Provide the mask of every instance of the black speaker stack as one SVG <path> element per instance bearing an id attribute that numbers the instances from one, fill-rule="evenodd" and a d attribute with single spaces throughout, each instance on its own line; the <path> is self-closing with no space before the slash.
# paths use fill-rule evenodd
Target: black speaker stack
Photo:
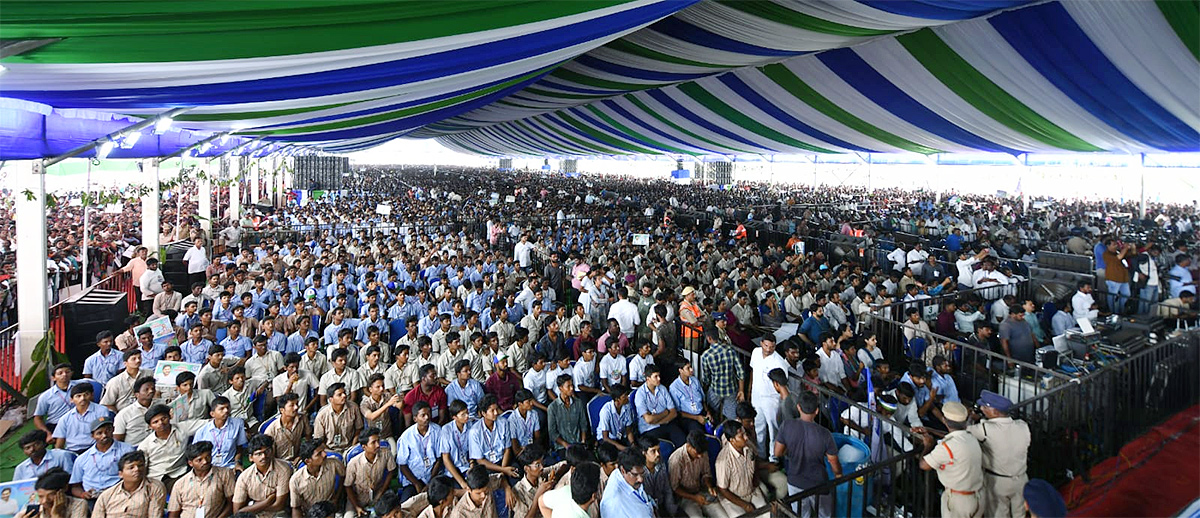
<path id="1" fill-rule="evenodd" d="M 350 172 L 349 157 L 297 156 L 295 166 L 295 186 L 300 189 L 311 190 L 339 190 L 343 188 L 344 175 Z"/>
<path id="2" fill-rule="evenodd" d="M 92 289 L 77 299 L 69 300 L 63 304 L 63 314 L 65 322 L 65 337 L 66 351 L 75 373 L 83 373 L 85 359 L 98 350 L 95 338 L 100 331 L 106 330 L 118 333 L 124 330 L 124 321 L 129 315 L 126 292 Z"/>
<path id="3" fill-rule="evenodd" d="M 176 291 L 186 294 L 190 292 L 190 288 L 187 284 L 187 265 L 183 260 L 183 258 L 189 248 L 193 246 L 192 242 L 184 241 L 178 241 L 164 245 L 165 253 L 165 260 L 161 263 L 160 268 L 163 274 L 164 280 L 169 281 L 173 284 Z"/>

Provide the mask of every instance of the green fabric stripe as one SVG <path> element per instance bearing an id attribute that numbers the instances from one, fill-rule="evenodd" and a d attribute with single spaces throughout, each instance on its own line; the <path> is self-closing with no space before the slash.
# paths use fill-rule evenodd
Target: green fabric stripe
<path id="1" fill-rule="evenodd" d="M 303 134 L 342 129 L 373 124 L 395 120 L 457 104 L 473 99 L 485 96 L 536 76 L 542 73 L 547 69 L 540 69 L 529 73 L 489 87 L 434 102 L 366 116 L 340 120 L 321 124 L 260 131 L 250 130 L 237 133 L 244 135 L 280 135 Z"/>
<path id="2" fill-rule="evenodd" d="M 726 65 L 707 63 L 691 60 L 659 52 L 631 42 L 624 38 L 611 41 L 605 47 L 618 51 L 637 56 L 654 60 L 677 64 L 708 68 L 717 68 L 719 69 L 730 68 L 730 65 Z"/>
<path id="3" fill-rule="evenodd" d="M 696 134 L 672 122 L 655 111 L 651 109 L 634 95 L 627 95 L 623 97 L 628 100 L 648 115 L 662 123 L 688 136 L 705 143 L 717 149 L 727 149 L 746 154 L 757 154 L 750 151 L 721 144 Z"/>
<path id="4" fill-rule="evenodd" d="M 637 91 L 654 88 L 661 86 L 663 84 L 649 84 L 627 83 L 597 78 L 588 76 L 575 71 L 564 68 L 559 68 L 550 74 L 550 77 L 555 77 L 590 87 L 617 90 L 614 94 L 631 91 Z"/>
<path id="5" fill-rule="evenodd" d="M 591 152 L 605 154 L 613 154 L 612 150 L 606 149 L 598 144 L 588 142 L 573 136 L 549 124 L 544 123 L 535 127 L 533 126 L 534 120 L 531 119 L 525 122 L 516 121 L 524 127 L 527 131 L 532 130 L 552 134 L 563 140 L 574 143 L 579 148 L 586 152 Z M 536 133 L 531 132 L 530 135 L 536 135 Z"/>
<path id="6" fill-rule="evenodd" d="M 488 144 L 487 139 L 500 146 L 506 146 L 524 153 L 540 154 L 526 142 L 518 138 L 501 131 L 498 127 L 483 128 L 479 133 L 474 135 L 481 145 Z M 510 129 L 509 132 L 520 134 L 513 129 Z M 467 135 L 467 138 L 473 135 Z"/>
<path id="7" fill-rule="evenodd" d="M 233 112 L 189 115 L 185 113 L 173 119 L 177 121 L 194 122 L 237 121 L 249 119 L 279 117 L 342 107 L 361 102 L 370 102 L 378 99 L 368 99 L 363 101 L 356 101 L 312 107 L 251 112 Z M 143 118 L 147 115 L 136 115 Z"/>
<path id="8" fill-rule="evenodd" d="M 651 155 L 662 154 L 662 151 L 658 150 L 647 149 L 630 142 L 628 143 L 611 136 L 598 129 L 583 123 L 572 117 L 565 111 L 561 111 L 550 115 L 559 117 L 562 121 L 586 133 L 593 139 L 598 140 L 618 149 Z"/>
<path id="9" fill-rule="evenodd" d="M 2 60 L 14 63 L 99 63 L 201 61 L 312 53 L 422 40 L 538 22 L 621 4 L 627 0 L 546 1 L 526 0 L 481 0 L 405 2 L 390 0 L 192 0 L 103 2 L 91 0 L 5 0 L 3 37 L 7 39 L 66 38 L 31 52 Z"/>
<path id="10" fill-rule="evenodd" d="M 589 111 L 595 116 L 606 122 L 620 131 L 642 141 L 650 143 L 660 148 L 677 153 L 691 155 L 697 155 L 697 153 L 671 146 L 651 138 L 624 125 L 614 119 L 593 105 L 587 105 L 583 107 Z"/>
<path id="11" fill-rule="evenodd" d="M 903 150 L 927 155 L 943 152 L 937 149 L 923 146 L 881 129 L 854 115 L 831 101 L 802 80 L 784 66 L 779 64 L 772 64 L 760 68 L 759 71 L 799 100 L 851 129 L 876 140 Z"/>
<path id="12" fill-rule="evenodd" d="M 718 4 L 761 18 L 801 29 L 827 34 L 850 37 L 866 37 L 890 34 L 896 31 L 863 28 L 846 25 L 830 21 L 792 10 L 786 7 L 770 1 L 718 0 Z"/>
<path id="13" fill-rule="evenodd" d="M 692 82 L 681 84 L 677 86 L 680 91 L 716 114 L 742 128 L 766 138 L 786 145 L 819 153 L 836 153 L 835 151 L 812 145 L 792 138 L 769 127 L 755 120 L 729 105 L 696 83 Z"/>
<path id="14" fill-rule="evenodd" d="M 533 87 L 527 87 L 521 92 L 531 94 L 542 95 L 548 97 L 579 100 L 592 100 L 607 97 L 609 95 L 589 94 L 578 94 L 558 92 L 549 91 Z"/>
<path id="15" fill-rule="evenodd" d="M 1196 58 L 1200 60 L 1200 1 L 1194 0 L 1157 0 L 1156 4 L 1177 35 Z"/>
<path id="16" fill-rule="evenodd" d="M 526 145 L 544 150 L 544 148 L 551 147 L 558 151 L 567 151 L 563 154 L 573 154 L 599 151 L 575 139 L 562 135 L 555 131 L 546 129 L 539 126 L 535 128 L 532 124 L 533 118 L 524 120 L 512 121 L 518 128 L 507 128 L 526 139 L 534 140 Z M 545 137 L 541 134 L 551 134 L 559 140 L 568 142 L 568 144 L 561 144 Z"/>
<path id="17" fill-rule="evenodd" d="M 988 116 L 1007 127 L 1051 146 L 1072 151 L 1096 152 L 1103 150 L 1075 136 L 1043 117 L 1001 88 L 967 62 L 930 29 L 923 29 L 896 38 L 924 67 L 957 95 Z"/>

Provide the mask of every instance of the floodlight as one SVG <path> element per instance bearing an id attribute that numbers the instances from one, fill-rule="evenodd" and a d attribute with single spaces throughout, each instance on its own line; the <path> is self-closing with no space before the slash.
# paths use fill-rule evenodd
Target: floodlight
<path id="1" fill-rule="evenodd" d="M 105 159 L 117 145 L 111 140 L 106 140 L 98 146 L 95 157 L 98 159 Z"/>

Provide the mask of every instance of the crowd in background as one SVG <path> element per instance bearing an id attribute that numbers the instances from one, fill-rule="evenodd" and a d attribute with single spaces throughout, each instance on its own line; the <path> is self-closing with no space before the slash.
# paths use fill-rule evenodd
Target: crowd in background
<path id="1" fill-rule="evenodd" d="M 1197 208 L 1151 204 L 1144 219 L 1130 203 L 1035 200 L 892 190 L 769 184 L 687 185 L 614 176 L 561 177 L 475 168 L 358 169 L 342 191 L 291 200 L 287 207 L 217 224 L 211 236 L 199 231 L 192 201 L 164 205 L 163 219 L 178 223 L 162 241 L 188 240 L 187 281 L 178 286 L 163 276 L 158 259 L 137 243 L 138 208 L 92 217 L 91 244 L 113 255 L 97 271 L 125 268 L 135 278 L 141 311 L 114 333 L 102 333 L 79 378 L 67 364 L 53 368 L 53 386 L 38 398 L 34 430 L 20 441 L 29 458 L 16 473 L 60 494 L 62 515 L 105 517 L 144 503 L 150 517 L 252 513 L 261 516 L 516 516 L 736 516 L 825 482 L 825 459 L 841 474 L 829 428 L 870 436 L 871 418 L 862 412 L 822 415 L 818 387 L 861 402 L 874 395 L 884 414 L 917 435 L 889 434 L 889 449 L 925 448 L 930 466 L 939 460 L 933 437 L 966 442 L 975 421 L 1007 419 L 1004 399 L 989 399 L 983 416 L 967 416 L 950 373 L 962 367 L 950 344 L 933 343 L 916 357 L 887 357 L 862 322 L 884 317 L 881 307 L 959 291 L 937 316 L 908 311 L 905 338 L 946 336 L 1029 363 L 1034 349 L 1078 321 L 1103 313 L 1149 313 L 1169 304 L 1172 318 L 1187 317 L 1195 304 L 1192 272 Z M 1094 297 L 1091 283 L 1045 308 L 1006 290 L 1023 273 L 1015 265 L 1041 249 L 1093 255 L 1103 297 Z M 1012 488 L 984 487 L 982 469 L 1012 470 L 985 447 L 973 466 L 981 487 L 947 490 L 985 494 L 975 505 L 1025 512 Z M 51 259 L 70 261 L 79 252 L 78 216 L 67 209 L 50 221 Z M 834 233 L 886 244 L 880 257 L 834 257 L 807 245 Z M 179 373 L 172 386 L 158 386 L 151 375 L 160 360 L 201 364 L 199 373 Z M 140 324 L 160 315 L 170 317 L 179 346 L 162 347 Z M 0 229 L 0 252 L 11 252 L 17 244 L 12 223 Z M 827 503 L 815 497 L 799 503 L 806 513 L 828 515 Z M 0 308 L 12 309 L 16 279 L 9 277 L 0 298 Z M 796 337 L 777 341 L 771 332 L 788 323 L 797 325 Z M 917 236 L 921 244 L 904 246 L 899 234 Z"/>

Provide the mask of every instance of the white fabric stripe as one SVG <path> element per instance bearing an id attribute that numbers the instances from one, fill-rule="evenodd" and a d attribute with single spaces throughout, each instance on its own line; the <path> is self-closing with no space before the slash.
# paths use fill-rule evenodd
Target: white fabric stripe
<path id="1" fill-rule="evenodd" d="M 479 32 L 410 42 L 325 52 L 229 60 L 140 63 L 66 64 L 39 64 L 17 63 L 4 65 L 9 69 L 5 76 L 6 89 L 22 90 L 122 89 L 134 85 L 144 88 L 220 83 L 281 77 L 335 70 L 409 58 L 475 45 L 501 41 L 505 39 L 564 26 L 657 3 L 662 0 L 634 0 L 628 3 L 554 19 Z"/>
<path id="2" fill-rule="evenodd" d="M 556 130 L 565 134 L 566 130 L 561 129 L 546 122 L 542 121 L 540 117 L 534 117 L 524 120 L 526 128 L 521 128 L 520 131 L 528 132 L 530 127 L 536 132 L 536 136 L 540 139 L 551 139 L 558 143 L 566 149 L 576 149 L 576 152 L 582 154 L 593 154 L 597 152 L 575 143 L 563 136 L 559 136 Z M 581 138 L 580 136 L 571 134 L 570 136 L 593 144 L 597 147 L 607 150 L 610 155 L 613 151 L 609 147 L 596 142 L 594 143 L 589 139 Z"/>
<path id="3" fill-rule="evenodd" d="M 755 133 L 731 122 L 697 102 L 675 88 L 671 87 L 662 91 L 673 99 L 684 108 L 719 127 L 752 143 L 752 145 L 743 144 L 718 134 L 680 117 L 676 122 L 694 132 L 716 141 L 757 153 L 783 153 L 791 147 Z"/>
<path id="4" fill-rule="evenodd" d="M 702 67 L 661 61 L 623 52 L 607 47 L 598 47 L 587 54 L 590 56 L 614 64 L 631 67 L 658 71 L 668 73 L 693 74 L 709 74 L 722 72 L 725 68 Z"/>
<path id="5" fill-rule="evenodd" d="M 1200 127 L 1200 64 L 1183 43 L 1153 2 L 1084 2 L 1069 0 L 1061 3 L 1092 41 L 1131 82 L 1166 110 L 1194 129 Z"/>
<path id="6" fill-rule="evenodd" d="M 847 37 L 810 31 L 755 16 L 721 4 L 704 2 L 676 14 L 675 18 L 692 24 L 714 33 L 745 43 L 773 49 L 801 52 L 821 50 L 849 45 L 867 39 Z"/>
<path id="7" fill-rule="evenodd" d="M 850 151 L 833 143 L 824 141 L 794 129 L 767 113 L 732 90 L 715 78 L 709 78 L 698 82 L 698 84 L 730 106 L 759 123 L 786 136 L 809 145 L 837 151 L 845 152 Z M 790 112 L 790 106 L 779 106 L 784 112 Z"/>
<path id="8" fill-rule="evenodd" d="M 773 0 L 777 3 L 793 10 L 826 20 L 850 26 L 882 30 L 904 30 L 953 23 L 953 20 L 937 20 L 911 17 L 882 11 L 856 1 L 838 0 Z"/>
<path id="9" fill-rule="evenodd" d="M 1018 150 L 1052 150 L 1057 149 L 1009 128 L 981 112 L 956 94 L 933 75 L 894 38 L 887 38 L 856 48 L 857 54 L 882 75 L 918 102 L 962 129 L 989 141 Z"/>
<path id="10" fill-rule="evenodd" d="M 816 58 L 806 56 L 785 61 L 782 64 L 833 103 L 875 127 L 927 147 L 944 151 L 964 151 L 973 150 L 952 142 L 909 123 L 881 107 L 859 92 L 830 70 Z"/>
<path id="11" fill-rule="evenodd" d="M 626 135 L 614 128 L 610 130 L 605 128 L 611 127 L 607 122 L 597 118 L 594 114 L 588 113 L 587 115 L 592 118 L 598 120 L 604 127 L 592 125 L 580 118 L 579 113 L 575 113 L 576 108 L 571 108 L 558 113 L 546 114 L 541 117 L 546 118 L 552 117 L 571 127 L 574 127 L 562 117 L 562 113 L 565 113 L 578 122 L 591 129 L 617 141 L 625 143 L 629 147 L 633 147 L 645 149 L 656 153 L 660 152 L 665 153 L 669 151 L 660 151 L 652 145 L 640 143 L 634 138 Z M 586 138 L 590 141 L 594 140 L 602 145 L 611 148 L 611 144 L 601 142 L 590 136 Z M 577 138 L 584 138 L 578 135 L 573 135 Z"/>
<path id="12" fill-rule="evenodd" d="M 537 148 L 533 146 L 532 141 L 519 130 L 514 127 L 508 132 L 500 131 L 504 128 L 486 128 L 480 131 L 469 134 L 481 147 L 489 147 L 495 149 L 499 149 L 505 147 L 512 147 L 525 152 L 538 152 Z"/>
<path id="13" fill-rule="evenodd" d="M 675 113 L 646 95 L 630 94 L 630 96 L 614 99 L 615 102 L 635 116 L 639 116 L 649 124 L 653 125 L 661 131 L 671 136 L 678 142 L 696 142 L 695 138 L 655 119 L 635 104 L 629 101 L 626 97 L 638 96 L 638 100 L 644 104 L 649 109 L 669 120 L 677 125 L 690 131 L 691 129 L 683 124 L 679 118 L 670 116 Z M 735 151 L 727 146 L 723 145 L 721 140 L 708 139 L 718 143 L 714 144 L 700 141 L 696 143 L 720 153 L 723 148 L 727 154 Z M 699 134 L 701 133 L 693 131 L 693 133 Z"/>
<path id="14" fill-rule="evenodd" d="M 668 82 L 637 78 L 602 71 L 573 61 L 563 65 L 563 68 L 597 79 L 643 85 L 660 85 Z M 602 88 L 580 84 L 581 87 L 593 89 L 604 89 Z M 561 77 L 554 80 L 562 81 Z M 649 69 L 654 71 L 654 68 Z"/>
<path id="15" fill-rule="evenodd" d="M 594 105 L 598 110 L 625 126 L 641 134 L 647 138 L 680 149 L 690 151 L 694 153 L 704 153 L 708 152 L 690 144 L 690 140 L 686 141 L 673 137 L 665 137 L 652 131 L 651 130 L 648 122 L 644 124 L 629 119 L 618 113 L 602 103 Z M 634 105 L 626 103 L 633 110 L 629 113 L 636 115 L 642 113 Z M 662 129 L 670 135 L 669 128 L 660 128 L 657 126 L 651 126 L 655 129 Z M 645 119 L 653 120 L 646 116 Z M 596 114 L 591 114 L 594 118 Z"/>
<path id="16" fill-rule="evenodd" d="M 865 148 L 886 152 L 907 152 L 907 151 L 879 141 L 859 132 L 828 116 L 797 98 L 755 68 L 747 68 L 736 72 L 738 77 L 769 101 L 805 123 L 832 136 Z"/>
<path id="17" fill-rule="evenodd" d="M 633 94 L 651 110 L 669 120 L 680 127 L 694 134 L 716 143 L 717 152 L 724 148 L 728 153 L 741 152 L 734 149 L 743 149 L 754 152 L 756 146 L 741 143 L 715 133 L 707 129 L 702 128 L 646 94 Z M 721 118 L 716 116 L 704 110 L 692 103 L 687 103 L 685 96 L 677 92 L 671 95 L 674 88 L 667 88 L 662 91 L 693 112 L 708 120 L 715 121 L 721 128 L 733 126 Z M 696 137 L 687 137 L 691 140 Z M 708 147 L 714 147 L 711 143 Z"/>
<path id="18" fill-rule="evenodd" d="M 726 65 L 734 67 L 772 60 L 778 60 L 778 57 L 764 57 L 726 51 L 689 43 L 666 35 L 652 29 L 648 29 L 629 35 L 625 40 L 655 51 L 669 55 L 691 60 L 718 65 Z"/>
<path id="19" fill-rule="evenodd" d="M 960 56 L 1000 87 L 1032 110 L 1072 134 L 1092 144 L 1105 149 L 1120 149 L 1129 150 L 1143 147 L 1140 143 L 1126 136 L 1084 110 L 1034 68 L 986 21 L 972 21 L 940 27 L 934 31 Z"/>

